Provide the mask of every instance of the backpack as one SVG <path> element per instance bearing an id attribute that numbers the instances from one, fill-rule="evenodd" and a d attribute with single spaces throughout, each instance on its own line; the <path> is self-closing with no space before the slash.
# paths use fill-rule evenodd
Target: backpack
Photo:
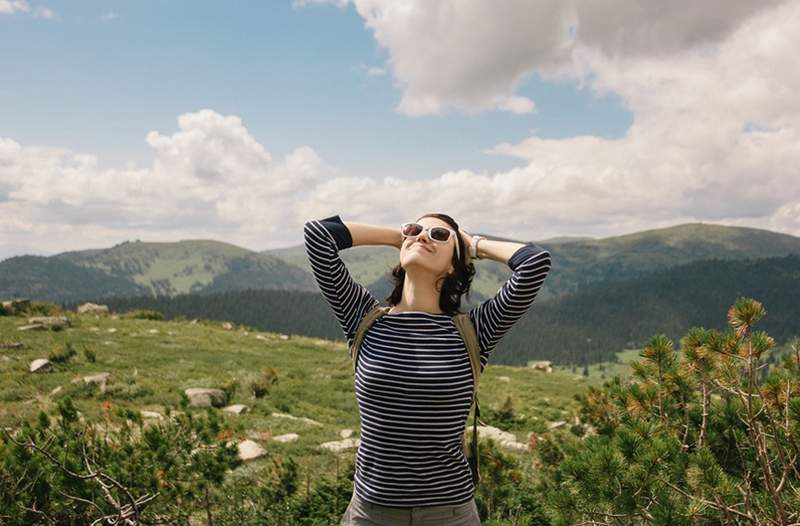
<path id="1" fill-rule="evenodd" d="M 473 484 L 480 482 L 480 473 L 478 467 L 478 446 L 477 423 L 480 413 L 477 395 L 478 382 L 480 374 L 479 345 L 476 331 L 468 315 L 464 313 L 460 313 L 451 316 L 465 343 L 470 360 L 473 375 L 474 389 L 473 405 L 474 409 L 472 439 L 467 445 L 463 434 L 462 438 L 462 447 L 472 473 Z M 377 319 L 389 311 L 389 306 L 383 307 L 376 304 L 364 317 L 358 325 L 350 352 L 355 373 L 357 355 L 366 332 Z M 481 420 L 482 425 L 486 424 Z"/>

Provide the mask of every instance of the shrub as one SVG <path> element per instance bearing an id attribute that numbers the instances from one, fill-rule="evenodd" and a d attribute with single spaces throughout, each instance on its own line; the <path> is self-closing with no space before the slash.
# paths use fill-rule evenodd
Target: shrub
<path id="1" fill-rule="evenodd" d="M 53 349 L 48 355 L 48 360 L 54 363 L 66 363 L 69 359 L 77 354 L 77 352 L 74 347 L 70 342 L 65 343 L 65 349 L 58 346 Z"/>
<path id="2" fill-rule="evenodd" d="M 164 320 L 164 316 L 160 311 L 153 309 L 134 309 L 124 313 L 120 315 L 121 318 L 132 319 L 139 319 L 154 320 L 159 321 Z"/>
<path id="3" fill-rule="evenodd" d="M 262 370 L 260 376 L 251 380 L 250 383 L 251 392 L 255 398 L 261 398 L 267 394 L 268 394 L 272 386 L 277 383 L 278 379 L 277 372 L 273 367 L 267 367 Z"/>

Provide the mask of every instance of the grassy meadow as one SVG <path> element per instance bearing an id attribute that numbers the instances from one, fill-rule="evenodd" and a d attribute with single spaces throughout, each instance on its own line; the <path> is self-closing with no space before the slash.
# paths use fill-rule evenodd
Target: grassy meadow
<path id="1" fill-rule="evenodd" d="M 333 341 L 254 330 L 239 325 L 227 331 L 219 321 L 164 321 L 69 314 L 72 326 L 60 331 L 41 330 L 17 331 L 27 320 L 22 317 L 0 317 L 0 343 L 22 342 L 25 348 L 0 348 L 0 425 L 12 426 L 20 419 L 33 420 L 41 409 L 51 414 L 57 398 L 69 393 L 86 420 L 103 422 L 104 400 L 115 406 L 164 413 L 166 405 L 178 410 L 183 390 L 190 387 L 223 388 L 228 382 L 238 382 L 229 404 L 246 404 L 249 410 L 239 416 L 223 413 L 235 431 L 233 439 L 255 439 L 269 454 L 248 464 L 247 469 L 256 469 L 272 455 L 293 455 L 309 473 L 336 473 L 337 453 L 318 447 L 321 442 L 340 440 L 340 430 L 350 428 L 355 439 L 359 436 L 359 419 L 354 390 L 352 364 L 343 340 Z M 520 422 L 510 429 L 521 443 L 527 441 L 529 431 L 544 432 L 550 422 L 562 420 L 572 423 L 576 402 L 571 398 L 591 383 L 601 384 L 601 371 L 592 365 L 589 378 L 556 367 L 551 374 L 529 368 L 494 365 L 490 362 L 482 378 L 479 391 L 485 424 L 494 425 L 485 408 L 499 409 L 509 396 Z M 67 362 L 54 363 L 51 372 L 29 373 L 29 364 L 36 358 L 47 358 L 52 351 L 61 352 L 69 345 L 77 351 Z M 248 381 L 268 366 L 276 369 L 278 380 L 264 397 L 256 398 L 252 396 Z M 106 393 L 101 393 L 98 386 L 71 380 L 102 372 L 111 373 Z M 320 421 L 321 427 L 301 420 L 270 416 L 275 411 Z M 298 441 L 283 443 L 269 438 L 286 433 L 298 433 Z M 355 448 L 337 454 L 354 458 Z M 83 351 L 91 350 L 96 358 L 92 363 Z M 188 408 L 202 413 L 207 408 Z M 55 394 L 50 393 L 59 386 L 63 388 Z"/>

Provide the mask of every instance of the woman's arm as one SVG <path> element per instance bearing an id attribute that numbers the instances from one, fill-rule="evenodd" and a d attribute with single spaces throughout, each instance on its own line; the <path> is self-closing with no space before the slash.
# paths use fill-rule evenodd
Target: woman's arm
<path id="1" fill-rule="evenodd" d="M 482 239 L 477 244 L 478 255 L 482 258 L 492 259 L 507 264 L 514 274 L 499 288 L 494 297 L 488 299 L 470 310 L 468 314 L 476 329 L 481 350 L 480 357 L 482 371 L 488 362 L 489 356 L 500 340 L 529 309 L 537 296 L 551 268 L 551 255 L 549 251 L 533 243 L 524 244 L 494 240 Z M 472 237 L 462 231 L 468 244 Z"/>
<path id="2" fill-rule="evenodd" d="M 346 337 L 348 346 L 352 345 L 357 327 L 366 312 L 379 303 L 368 290 L 354 280 L 339 255 L 339 251 L 353 246 L 353 239 L 347 226 L 337 214 L 320 220 L 310 220 L 304 223 L 304 237 L 306 252 L 315 278 L 323 296 L 332 309 Z"/>
<path id="3" fill-rule="evenodd" d="M 388 245 L 400 249 L 402 245 L 403 239 L 399 225 L 396 227 L 388 227 L 362 223 L 350 222 L 345 223 L 352 237 L 352 246 L 373 245 Z"/>

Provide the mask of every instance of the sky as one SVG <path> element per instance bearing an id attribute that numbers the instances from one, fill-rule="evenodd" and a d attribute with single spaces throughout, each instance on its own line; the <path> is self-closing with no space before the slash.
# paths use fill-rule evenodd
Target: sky
<path id="1" fill-rule="evenodd" d="M 429 212 L 449 213 L 466 231 L 527 240 L 566 236 L 606 237 L 689 222 L 747 226 L 800 236 L 800 69 L 795 66 L 800 41 L 800 0 L 623 1 L 619 0 L 437 0 L 136 1 L 0 0 L 0 133 L 0 257 L 109 247 L 127 240 L 217 239 L 257 251 L 301 244 L 304 221 L 338 215 L 345 221 L 395 226 Z"/>

